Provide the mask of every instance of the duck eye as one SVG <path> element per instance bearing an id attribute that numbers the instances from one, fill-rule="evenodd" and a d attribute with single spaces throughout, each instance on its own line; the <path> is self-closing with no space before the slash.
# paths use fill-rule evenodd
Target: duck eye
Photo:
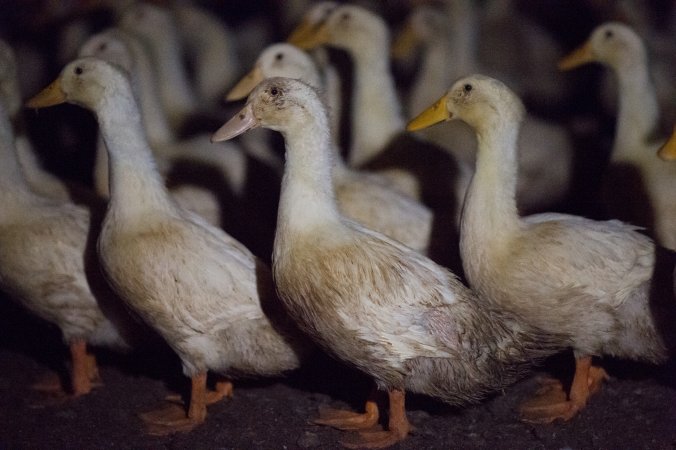
<path id="1" fill-rule="evenodd" d="M 77 75 L 81 75 L 83 73 L 83 69 L 79 66 L 74 69 L 74 73 Z"/>
<path id="2" fill-rule="evenodd" d="M 270 94 L 273 96 L 277 96 L 279 94 L 279 90 L 275 87 L 272 87 L 270 90 Z"/>
<path id="3" fill-rule="evenodd" d="M 344 21 L 346 21 L 350 19 L 350 14 L 346 12 L 347 13 L 343 13 L 342 17 L 341 15 L 341 20 Z"/>
<path id="4" fill-rule="evenodd" d="M 275 57 L 276 60 L 278 61 L 282 60 L 284 56 L 283 53 L 277 53 Z"/>
<path id="5" fill-rule="evenodd" d="M 105 43 L 101 43 L 99 46 L 99 51 L 105 51 L 107 48 L 107 44 Z"/>
<path id="6" fill-rule="evenodd" d="M 605 33 L 605 38 L 608 39 L 613 37 L 613 31 L 610 30 L 606 30 Z"/>
<path id="7" fill-rule="evenodd" d="M 463 88 L 466 93 L 468 93 L 472 91 L 473 87 L 471 84 L 465 84 Z"/>

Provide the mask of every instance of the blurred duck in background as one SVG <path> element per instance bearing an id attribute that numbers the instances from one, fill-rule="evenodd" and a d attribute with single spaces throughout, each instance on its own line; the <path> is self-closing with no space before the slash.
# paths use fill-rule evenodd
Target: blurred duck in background
<path id="1" fill-rule="evenodd" d="M 604 184 L 604 199 L 611 217 L 646 227 L 660 244 L 671 249 L 676 249 L 676 189 L 676 166 L 661 163 L 654 155 L 664 139 L 656 136 L 659 132 L 659 109 L 654 88 L 649 71 L 648 56 L 642 40 L 631 28 L 621 23 L 612 22 L 600 25 L 592 33 L 587 42 L 563 59 L 559 65 L 562 70 L 569 70 L 587 63 L 598 62 L 608 66 L 615 74 L 618 84 L 618 110 L 611 159 Z"/>
<path id="2" fill-rule="evenodd" d="M 415 200 L 389 187 L 386 179 L 376 174 L 349 168 L 343 160 L 337 144 L 333 138 L 334 164 L 332 173 L 337 202 L 343 214 L 369 228 L 380 232 L 424 254 L 428 251 L 433 216 L 429 209 Z M 238 99 L 249 94 L 258 83 L 268 78 L 283 76 L 298 79 L 323 92 L 319 71 L 309 54 L 290 44 L 280 43 L 267 47 L 259 57 L 253 69 L 229 92 L 228 99 Z"/>

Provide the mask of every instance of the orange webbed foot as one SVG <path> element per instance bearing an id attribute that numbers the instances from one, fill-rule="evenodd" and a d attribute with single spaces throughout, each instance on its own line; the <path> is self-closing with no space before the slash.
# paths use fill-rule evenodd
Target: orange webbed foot
<path id="1" fill-rule="evenodd" d="M 206 409 L 206 373 L 199 373 L 191 378 L 192 385 L 190 402 L 187 414 L 182 404 L 171 403 L 161 408 L 155 410 L 140 414 L 141 419 L 145 422 L 147 433 L 153 435 L 166 435 L 178 432 L 186 432 L 190 431 L 205 421 L 207 412 Z"/>
<path id="2" fill-rule="evenodd" d="M 373 428 L 377 425 L 379 417 L 379 412 L 377 404 L 372 398 L 366 401 L 364 413 L 358 413 L 350 411 L 330 408 L 320 408 L 320 417 L 312 422 L 319 425 L 328 426 L 342 430 L 364 430 Z M 372 392 L 371 397 L 375 396 Z"/>
<path id="3" fill-rule="evenodd" d="M 599 391 L 604 380 L 609 379 L 606 371 L 602 368 L 592 366 L 592 360 L 590 356 L 576 358 L 576 369 L 569 395 L 567 395 L 560 382 L 556 383 L 548 383 L 539 390 L 535 398 L 525 403 L 521 409 L 521 417 L 523 421 L 534 423 L 550 423 L 558 419 L 566 421 L 571 419 L 585 407 L 590 396 Z"/>
<path id="4" fill-rule="evenodd" d="M 189 432 L 203 422 L 203 420 L 194 419 L 189 417 L 182 405 L 170 403 L 161 408 L 147 412 L 139 414 L 144 423 L 146 432 L 151 435 L 158 436 L 164 436 L 179 432 Z"/>
<path id="5" fill-rule="evenodd" d="M 385 448 L 393 445 L 407 438 L 408 432 L 402 434 L 402 432 L 389 430 L 385 431 L 366 431 L 360 432 L 356 438 L 344 440 L 340 441 L 340 444 L 347 448 L 357 449 L 362 448 L 369 448 L 373 449 L 380 448 Z"/>

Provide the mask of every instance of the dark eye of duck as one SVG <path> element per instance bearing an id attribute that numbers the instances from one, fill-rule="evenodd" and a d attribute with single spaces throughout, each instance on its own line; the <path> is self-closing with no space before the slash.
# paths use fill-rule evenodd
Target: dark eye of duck
<path id="1" fill-rule="evenodd" d="M 105 51 L 107 48 L 107 43 L 101 43 L 99 46 L 99 51 Z"/>
<path id="2" fill-rule="evenodd" d="M 605 38 L 608 39 L 613 37 L 613 31 L 611 30 L 606 30 L 605 33 Z"/>
<path id="3" fill-rule="evenodd" d="M 279 89 L 276 87 L 272 87 L 270 90 L 270 94 L 273 96 L 277 96 L 279 93 Z"/>
<path id="4" fill-rule="evenodd" d="M 350 14 L 346 12 L 347 13 L 343 13 L 342 17 L 341 15 L 341 20 L 344 21 L 346 21 L 350 19 Z"/>
<path id="5" fill-rule="evenodd" d="M 284 54 L 280 52 L 276 54 L 275 59 L 278 61 L 282 60 L 284 56 Z"/>
<path id="6" fill-rule="evenodd" d="M 77 75 L 81 75 L 83 73 L 83 69 L 79 66 L 78 66 L 74 69 L 74 73 Z"/>
<path id="7" fill-rule="evenodd" d="M 472 91 L 473 87 L 471 84 L 465 84 L 463 88 L 464 90 L 464 92 L 468 93 Z"/>

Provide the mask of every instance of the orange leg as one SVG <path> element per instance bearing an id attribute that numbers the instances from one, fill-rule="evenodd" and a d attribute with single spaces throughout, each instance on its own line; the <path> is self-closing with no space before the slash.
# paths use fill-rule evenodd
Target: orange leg
<path id="1" fill-rule="evenodd" d="M 206 408 L 207 402 L 206 377 L 206 372 L 195 375 L 191 379 L 191 395 L 187 415 L 184 408 L 180 405 L 174 404 L 170 404 L 160 409 L 140 414 L 142 420 L 146 423 L 146 427 L 149 434 L 158 435 L 167 435 L 176 432 L 186 432 L 191 430 L 205 421 L 207 412 Z"/>
<path id="2" fill-rule="evenodd" d="M 340 443 L 349 448 L 382 448 L 391 446 L 405 439 L 411 430 L 411 426 L 406 416 L 405 403 L 405 393 L 403 390 L 393 389 L 388 392 L 389 396 L 389 413 L 388 430 L 384 431 L 365 431 L 360 433 L 357 440 Z"/>
<path id="3" fill-rule="evenodd" d="M 591 356 L 576 358 L 576 368 L 569 394 L 567 398 L 560 384 L 556 385 L 550 384 L 533 400 L 526 403 L 521 409 L 522 417 L 524 421 L 536 423 L 550 423 L 557 419 L 569 420 L 585 407 L 589 397 L 600 390 L 601 383 L 609 377 L 604 369 L 592 366 L 592 360 Z"/>
<path id="4" fill-rule="evenodd" d="M 86 341 L 78 339 L 70 343 L 70 348 L 72 363 L 71 383 L 74 397 L 86 394 L 90 392 L 92 388 L 91 377 L 90 379 L 91 369 L 91 363 L 86 350 Z"/>
<path id="5" fill-rule="evenodd" d="M 320 418 L 313 421 L 315 424 L 328 426 L 343 430 L 362 430 L 372 428 L 377 424 L 379 417 L 379 412 L 376 400 L 377 390 L 373 388 L 365 404 L 365 413 L 357 413 L 350 411 L 327 408 L 320 410 Z"/>
<path id="6" fill-rule="evenodd" d="M 216 403 L 225 398 L 232 398 L 234 389 L 232 382 L 225 380 L 218 380 L 215 384 L 215 390 L 207 390 L 206 395 L 206 404 L 209 405 Z M 164 397 L 167 401 L 178 404 L 183 405 L 183 400 L 181 394 L 171 394 Z"/>

